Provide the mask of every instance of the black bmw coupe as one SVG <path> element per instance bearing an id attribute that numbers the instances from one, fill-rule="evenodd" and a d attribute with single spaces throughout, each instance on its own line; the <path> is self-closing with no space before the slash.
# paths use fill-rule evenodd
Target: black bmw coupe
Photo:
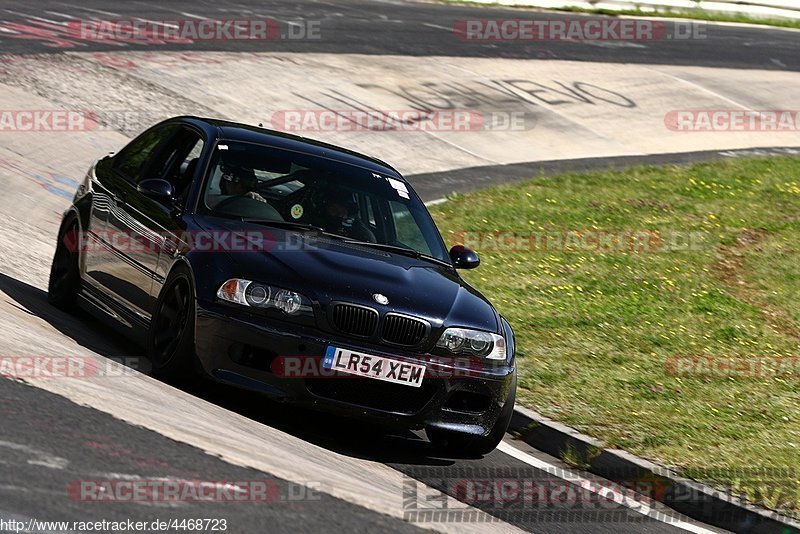
<path id="1" fill-rule="evenodd" d="M 456 270 L 475 268 L 480 261 L 474 252 L 458 244 L 448 251 L 422 200 L 396 170 L 379 160 L 327 144 L 241 124 L 191 117 L 176 117 L 149 128 L 117 153 L 94 162 L 62 220 L 49 282 L 49 302 L 67 311 L 79 306 L 111 322 L 144 344 L 156 375 L 170 381 L 199 371 L 215 380 L 257 391 L 279 400 L 418 430 L 424 429 L 431 442 L 444 453 L 476 455 L 492 451 L 502 439 L 512 416 L 516 385 L 515 348 L 512 328 L 483 295 L 466 283 Z"/>

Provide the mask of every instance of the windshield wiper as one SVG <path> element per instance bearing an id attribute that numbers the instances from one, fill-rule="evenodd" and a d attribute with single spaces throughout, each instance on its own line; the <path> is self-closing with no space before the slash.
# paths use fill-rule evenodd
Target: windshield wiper
<path id="1" fill-rule="evenodd" d="M 320 235 L 333 238 L 344 241 L 349 241 L 347 237 L 340 234 L 330 232 L 319 226 L 309 224 L 290 221 L 283 221 L 268 219 L 246 218 L 242 217 L 242 221 L 248 223 L 261 224 L 278 228 L 292 230 L 302 230 L 314 232 Z"/>
<path id="2" fill-rule="evenodd" d="M 417 250 L 405 247 L 381 243 L 370 242 L 352 239 L 348 239 L 344 242 L 352 244 L 357 244 L 362 246 L 374 248 L 411 257 L 418 259 L 422 259 L 434 262 L 452 268 L 451 264 L 438 258 L 425 254 Z"/>
<path id="3" fill-rule="evenodd" d="M 329 235 L 336 235 L 334 234 L 330 234 L 321 227 L 309 224 L 289 221 L 283 221 L 268 219 L 246 218 L 242 217 L 242 221 L 247 223 L 262 224 L 279 228 L 305 230 L 313 231 Z"/>
<path id="4" fill-rule="evenodd" d="M 268 219 L 246 218 L 243 217 L 241 221 L 251 223 L 262 224 L 279 228 L 313 231 L 323 235 L 341 240 L 345 243 L 374 248 L 418 259 L 422 259 L 452 268 L 452 264 L 438 258 L 423 253 L 417 250 L 405 247 L 381 243 L 370 242 L 349 238 L 340 234 L 332 233 L 327 231 L 321 227 L 309 224 L 289 221 L 280 221 Z"/>

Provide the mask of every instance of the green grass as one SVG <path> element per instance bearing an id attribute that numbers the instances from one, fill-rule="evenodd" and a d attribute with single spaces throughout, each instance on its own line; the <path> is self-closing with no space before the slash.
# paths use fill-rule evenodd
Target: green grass
<path id="1" fill-rule="evenodd" d="M 748 377 L 677 376 L 669 371 L 669 360 L 680 356 L 740 359 L 797 356 L 800 329 L 800 160 L 791 158 L 729 160 L 691 166 L 639 167 L 628 170 L 559 175 L 455 197 L 431 210 L 447 241 L 471 240 L 481 250 L 482 266 L 462 275 L 493 301 L 516 330 L 519 373 L 518 402 L 620 448 L 748 495 L 750 500 L 795 515 L 800 509 L 800 472 L 757 474 L 754 469 L 797 469 L 800 456 L 800 376 Z M 699 237 L 690 248 L 603 252 L 579 246 L 568 249 L 551 246 L 544 250 L 500 251 L 490 240 L 476 241 L 474 232 L 542 233 L 597 230 L 617 231 L 648 230 L 663 236 L 688 235 Z"/>
<path id="2" fill-rule="evenodd" d="M 467 0 L 436 0 L 442 3 L 488 7 L 497 7 L 521 9 L 554 11 L 580 13 L 610 16 L 656 17 L 690 19 L 714 22 L 730 22 L 800 29 L 800 20 L 757 17 L 745 14 L 708 11 L 702 8 L 702 1 L 697 1 L 697 8 L 686 10 L 674 10 L 668 9 L 658 10 L 624 9 L 613 10 L 607 9 L 591 9 L 574 6 L 566 6 L 562 8 L 539 8 L 535 6 L 510 6 L 499 3 L 491 3 L 475 2 Z"/>

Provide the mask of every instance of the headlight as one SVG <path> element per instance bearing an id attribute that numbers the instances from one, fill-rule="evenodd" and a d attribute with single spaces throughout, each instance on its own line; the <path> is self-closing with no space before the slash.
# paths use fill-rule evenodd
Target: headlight
<path id="1" fill-rule="evenodd" d="M 482 331 L 459 328 L 448 328 L 443 333 L 436 345 L 438 348 L 442 348 L 453 354 L 463 354 L 472 355 L 494 360 L 506 360 L 506 346 L 505 339 L 499 335 Z"/>
<path id="2" fill-rule="evenodd" d="M 284 289 L 276 288 L 264 284 L 242 279 L 230 279 L 223 283 L 217 292 L 217 297 L 225 301 L 256 308 L 272 308 L 280 310 L 289 315 L 295 315 L 301 312 L 311 313 L 311 303 L 308 298 L 296 292 Z"/>
<path id="3" fill-rule="evenodd" d="M 302 296 L 298 293 L 286 290 L 281 290 L 275 295 L 274 302 L 275 306 L 288 314 L 294 314 L 302 307 Z"/>

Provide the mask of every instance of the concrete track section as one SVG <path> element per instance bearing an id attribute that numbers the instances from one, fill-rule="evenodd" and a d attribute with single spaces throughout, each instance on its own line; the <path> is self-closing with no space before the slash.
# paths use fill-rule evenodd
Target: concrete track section
<path id="1" fill-rule="evenodd" d="M 468 521 L 419 518 L 410 525 L 448 532 L 536 530 L 546 532 L 672 531 L 690 528 L 703 533 L 709 530 L 667 511 L 641 513 L 639 503 L 601 514 L 587 506 L 563 517 L 546 513 L 509 514 L 495 503 L 477 503 L 455 490 L 452 481 L 489 474 L 509 465 L 523 470 L 525 480 L 576 487 L 577 482 L 561 479 L 557 472 L 526 464 L 500 449 L 481 460 L 463 462 L 433 457 L 426 442 L 414 434 L 397 434 L 351 422 L 325 418 L 266 402 L 263 398 L 221 388 L 197 387 L 182 391 L 147 377 L 148 365 L 139 348 L 119 340 L 91 319 L 67 316 L 46 304 L 44 290 L 59 217 L 91 157 L 119 148 L 128 137 L 111 130 L 91 129 L 73 132 L 19 132 L 8 135 L 2 146 L 2 175 L 13 194 L 0 197 L 4 254 L 0 262 L 0 314 L 0 354 L 7 359 L 36 356 L 82 358 L 93 369 L 104 370 L 87 376 L 27 379 L 52 403 L 51 415 L 64 424 L 49 424 L 36 403 L 16 398 L 35 394 L 29 387 L 8 384 L 6 409 L 18 419 L 36 422 L 33 429 L 7 421 L 0 438 L 17 459 L 1 465 L 6 475 L 4 516 L 44 520 L 138 518 L 229 517 L 237 532 L 247 532 L 253 522 L 268 521 L 314 531 L 316 525 L 305 514 L 333 514 L 339 503 L 346 503 L 334 520 L 362 527 L 381 520 L 386 530 L 402 530 L 407 524 L 394 522 L 425 509 L 468 511 Z M 269 482 L 283 498 L 239 513 L 237 506 L 185 504 L 177 509 L 146 504 L 112 509 L 102 503 L 77 501 L 67 490 L 82 481 L 201 480 L 213 483 L 233 477 Z M 10 86 L 3 93 L 4 105 L 52 109 L 52 102 Z M 29 504 L 34 495 L 47 496 L 47 514 L 37 514 Z M 291 494 L 310 495 L 322 494 L 321 501 L 287 502 Z M 195 471 L 188 471 L 187 461 L 199 455 Z M 58 473 L 41 471 L 41 457 Z M 109 360 L 121 360 L 128 366 L 114 366 Z M 63 437 L 62 426 L 75 430 Z M 450 469 L 444 479 L 438 468 Z"/>
<path id="2" fill-rule="evenodd" d="M 178 390 L 110 361 L 120 361 L 145 371 L 147 363 L 138 352 L 101 333 L 103 328 L 89 319 L 64 316 L 46 306 L 43 290 L 2 274 L 4 354 L 25 345 L 27 355 L 78 356 L 99 372 L 94 376 L 29 380 L 34 387 L 2 379 L 4 425 L 0 436 L 3 508 L 0 515 L 57 521 L 182 519 L 194 517 L 227 518 L 231 532 L 252 532 L 253 526 L 267 521 L 279 530 L 319 531 L 325 523 L 359 531 L 385 530 L 400 531 L 414 526 L 444 532 L 513 532 L 519 529 L 538 532 L 668 532 L 689 529 L 699 532 L 713 531 L 670 512 L 631 500 L 631 507 L 583 503 L 573 510 L 532 508 L 514 514 L 490 501 L 477 503 L 455 491 L 461 483 L 511 471 L 533 484 L 579 492 L 580 481 L 563 479 L 554 459 L 531 466 L 499 449 L 481 460 L 456 461 L 433 457 L 420 437 L 287 408 L 254 395 L 219 387 Z M 149 499 L 130 502 L 110 488 L 100 497 L 95 486 L 120 487 L 126 480 L 223 485 L 268 484 L 267 499 L 254 502 L 153 502 Z M 424 510 L 456 512 L 456 519 L 439 519 L 418 515 Z M 411 525 L 398 521 L 411 518 Z"/>
<path id="3" fill-rule="evenodd" d="M 0 120 L 0 175 L 7 193 L 0 196 L 0 248 L 0 359 L 17 362 L 20 357 L 78 357 L 94 372 L 84 376 L 26 378 L 27 384 L 0 379 L 0 519 L 46 520 L 226 518 L 232 532 L 252 532 L 267 523 L 271 530 L 434 530 L 448 532 L 622 532 L 713 531 L 639 498 L 599 514 L 586 500 L 560 516 L 548 508 L 510 514 L 495 500 L 482 502 L 460 492 L 458 480 L 496 478 L 509 469 L 541 487 L 583 488 L 588 477 L 508 437 L 499 449 L 479 460 L 436 458 L 422 437 L 286 408 L 251 394 L 200 384 L 178 389 L 151 378 L 141 348 L 116 338 L 91 318 L 67 316 L 46 304 L 44 289 L 60 216 L 92 160 L 124 145 L 135 134 L 160 119 L 179 114 L 214 116 L 270 127 L 336 143 L 382 158 L 418 180 L 426 201 L 460 190 L 533 176 L 537 162 L 550 169 L 560 161 L 644 161 L 652 155 L 696 150 L 719 151 L 781 145 L 787 152 L 800 145 L 797 129 L 782 131 L 742 128 L 695 131 L 678 128 L 677 112 L 724 112 L 797 110 L 798 43 L 785 32 L 728 29 L 712 31 L 697 52 L 677 41 L 616 48 L 583 43 L 464 45 L 450 31 L 457 18 L 506 16 L 508 11 L 392 2 L 231 3 L 175 1 L 164 7 L 145 2 L 119 3 L 42 1 L 35 10 L 0 1 L 0 50 Z M 317 18 L 324 39 L 306 42 L 150 44 L 75 42 L 62 36 L 65 21 L 93 17 L 162 19 L 173 17 L 274 17 L 282 22 Z M 143 481 L 201 481 L 230 491 L 229 481 L 258 481 L 273 491 L 259 503 L 89 502 L 69 491 L 82 481 Z M 411 520 L 417 512 L 457 510 L 470 520 Z M 52 117 L 66 114 L 76 120 L 65 125 Z"/>
<path id="4" fill-rule="evenodd" d="M 37 523 L 29 532 L 75 530 L 72 522 L 112 522 L 143 521 L 151 528 L 153 521 L 211 519 L 231 532 L 259 532 L 268 522 L 270 532 L 296 532 L 302 516 L 302 527 L 308 530 L 325 531 L 333 527 L 356 532 L 392 531 L 409 532 L 420 530 L 412 524 L 331 496 L 322 489 L 327 483 L 322 472 L 301 484 L 280 479 L 261 471 L 228 463 L 197 448 L 168 439 L 149 430 L 128 425 L 102 412 L 77 405 L 61 397 L 15 381 L 0 379 L 4 428 L 1 439 L 3 483 L 0 487 L 0 519 Z M 189 486 L 197 479 L 224 488 L 227 484 L 241 490 L 263 487 L 263 499 L 255 491 L 250 501 L 182 502 L 116 502 L 111 505 L 88 501 L 96 495 L 96 484 L 105 481 L 108 488 L 121 488 L 127 484 L 151 482 Z M 42 432 L 58 437 L 58 445 L 42 443 Z M 25 469 L 13 469 L 10 465 L 23 465 Z"/>
<path id="5" fill-rule="evenodd" d="M 4 422 L 0 443 L 5 452 L 0 468 L 4 474 L 2 518 L 73 521 L 133 519 L 229 518 L 232 532 L 251 532 L 253 524 L 266 521 L 286 529 L 315 530 L 321 520 L 358 531 L 380 522 L 384 530 L 417 527 L 446 532 L 498 531 L 583 532 L 710 530 L 668 511 L 634 502 L 609 510 L 581 504 L 566 514 L 536 508 L 512 515 L 495 501 L 477 502 L 457 490 L 459 481 L 491 476 L 510 466 L 526 480 L 549 487 L 578 488 L 580 482 L 564 479 L 556 462 L 527 464 L 499 449 L 483 459 L 460 461 L 435 457 L 422 437 L 291 409 L 271 403 L 257 395 L 203 385 L 177 389 L 148 377 L 148 363 L 140 348 L 119 339 L 92 319 L 67 315 L 47 305 L 44 291 L 60 210 L 66 206 L 72 182 L 51 168 L 77 174 L 82 165 L 69 163 L 70 155 L 108 149 L 125 138 L 113 132 L 85 132 L 72 135 L 36 132 L 22 142 L 5 144 L 3 173 L 15 194 L 1 197 L 4 254 L 0 264 L 0 354 L 5 365 L 28 357 L 77 358 L 91 371 L 50 377 L 38 375 L 24 379 L 37 389 L 2 380 Z M 74 488 L 85 482 L 118 485 L 133 481 L 227 483 L 231 480 L 269 484 L 274 499 L 264 503 L 196 503 L 137 502 L 124 504 L 77 499 Z M 415 515 L 424 510 L 467 512 L 465 521 Z"/>
<path id="6" fill-rule="evenodd" d="M 115 130 L 130 135 L 161 118 L 182 113 L 219 116 L 328 141 L 381 157 L 407 174 L 533 161 L 755 147 L 773 145 L 800 146 L 800 96 L 794 89 L 797 75 L 790 72 L 645 65 L 630 65 L 553 61 L 440 57 L 370 56 L 335 54 L 209 53 L 129 52 L 114 55 L 71 53 L 65 55 L 20 57 L 6 66 L 1 81 L 24 92 L 3 91 L 4 110 L 31 109 L 33 102 L 18 96 L 38 94 L 48 108 L 85 113 L 85 130 Z M 773 129 L 763 123 L 766 114 L 778 121 Z"/>

